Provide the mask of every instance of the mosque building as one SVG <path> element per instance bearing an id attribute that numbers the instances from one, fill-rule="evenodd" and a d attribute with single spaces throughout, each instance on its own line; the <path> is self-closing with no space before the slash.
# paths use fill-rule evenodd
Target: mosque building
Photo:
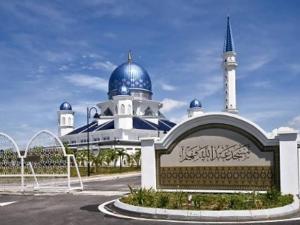
<path id="1" fill-rule="evenodd" d="M 144 137 L 163 137 L 175 124 L 164 117 L 160 110 L 163 106 L 161 102 L 152 100 L 152 88 L 150 76 L 146 70 L 141 66 L 133 61 L 131 52 L 129 52 L 127 61 L 116 68 L 112 73 L 109 80 L 108 91 L 108 100 L 97 104 L 100 114 L 95 114 L 92 122 L 87 125 L 74 129 L 74 112 L 71 105 L 67 102 L 62 103 L 58 112 L 59 122 L 58 132 L 62 141 L 66 143 L 71 147 L 81 148 L 85 148 L 87 144 L 87 131 L 90 136 L 89 142 L 94 150 L 101 148 L 123 148 L 127 150 L 132 150 L 140 148 L 140 139 Z"/>
<path id="2" fill-rule="evenodd" d="M 115 148 L 122 148 L 130 152 L 140 148 L 140 139 L 147 137 L 155 137 L 162 138 L 169 130 L 173 128 L 176 124 L 168 120 L 160 111 L 163 106 L 162 102 L 152 100 L 152 88 L 151 79 L 146 69 L 133 60 L 131 52 L 129 52 L 127 61 L 116 68 L 112 73 L 109 80 L 108 89 L 108 100 L 97 104 L 99 114 L 95 113 L 92 123 L 76 128 L 74 126 L 75 113 L 72 109 L 72 105 L 67 102 L 63 102 L 60 106 L 58 113 L 58 133 L 61 140 L 72 148 L 81 149 L 85 149 L 88 141 L 92 150 L 97 151 L 100 149 Z M 224 111 L 230 113 L 238 113 L 236 102 L 236 77 L 235 72 L 237 65 L 236 56 L 229 17 L 227 19 L 226 35 L 224 44 L 223 57 L 224 81 Z M 204 114 L 201 103 L 198 99 L 194 99 L 190 103 L 189 107 L 187 111 L 188 117 L 200 116 Z M 89 141 L 87 137 L 89 132 Z M 86 114 L 90 114 L 91 110 Z"/>

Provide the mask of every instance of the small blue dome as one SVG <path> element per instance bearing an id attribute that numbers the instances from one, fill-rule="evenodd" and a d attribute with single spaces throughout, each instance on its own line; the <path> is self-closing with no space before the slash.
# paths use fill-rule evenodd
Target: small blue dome
<path id="1" fill-rule="evenodd" d="M 60 106 L 60 110 L 72 110 L 72 106 L 67 102 L 63 102 Z"/>
<path id="2" fill-rule="evenodd" d="M 117 94 L 120 95 L 129 95 L 130 94 L 129 90 L 126 86 L 126 85 L 123 84 L 119 89 Z"/>
<path id="3" fill-rule="evenodd" d="M 191 101 L 190 104 L 190 108 L 201 108 L 202 107 L 201 102 L 197 99 L 195 99 Z"/>
<path id="4" fill-rule="evenodd" d="M 110 97 L 117 95 L 122 85 L 126 85 L 127 89 L 131 92 L 132 91 L 139 91 L 148 93 L 152 96 L 152 89 L 151 80 L 149 75 L 147 71 L 141 66 L 129 60 L 128 62 L 122 64 L 115 69 L 112 73 L 109 80 L 109 89 L 108 94 Z"/>

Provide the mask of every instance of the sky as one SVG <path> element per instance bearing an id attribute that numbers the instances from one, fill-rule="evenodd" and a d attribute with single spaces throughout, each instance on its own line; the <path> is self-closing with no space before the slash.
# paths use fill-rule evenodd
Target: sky
<path id="1" fill-rule="evenodd" d="M 86 123 L 86 107 L 107 100 L 108 80 L 114 68 L 126 61 L 128 50 L 132 50 L 133 60 L 143 66 L 149 73 L 152 81 L 153 99 L 164 102 L 163 113 L 172 121 L 179 122 L 186 116 L 189 103 L 194 98 L 201 100 L 205 112 L 221 112 L 224 106 L 223 73 L 221 65 L 227 15 L 230 15 L 238 62 L 237 75 L 237 104 L 240 115 L 255 122 L 268 132 L 283 125 L 300 129 L 300 31 L 299 27 L 300 15 L 300 1 L 286 0 L 228 0 L 224 1 L 218 0 L 150 0 L 95 0 L 83 1 L 79 0 L 65 1 L 17 1 L 12 0 L 0 2 L 0 127 L 0 131 L 9 134 L 22 146 L 37 132 L 45 128 L 57 134 L 57 112 L 61 103 L 65 101 L 70 102 L 75 112 L 75 120 L 76 128 Z"/>

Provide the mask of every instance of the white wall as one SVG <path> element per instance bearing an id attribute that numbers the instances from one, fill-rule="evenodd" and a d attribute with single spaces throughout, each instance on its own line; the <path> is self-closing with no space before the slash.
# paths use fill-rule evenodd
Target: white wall
<path id="1" fill-rule="evenodd" d="M 148 189 L 152 188 L 152 189 L 156 190 L 156 167 L 155 152 L 154 141 L 153 137 L 148 139 L 142 139 L 141 142 L 141 175 L 142 173 L 141 180 L 141 187 L 144 188 Z"/>
<path id="2" fill-rule="evenodd" d="M 295 195 L 299 193 L 299 158 L 297 146 L 297 132 L 288 128 L 278 128 L 278 135 L 280 151 L 280 180 L 281 192 L 284 194 L 291 194 Z"/>

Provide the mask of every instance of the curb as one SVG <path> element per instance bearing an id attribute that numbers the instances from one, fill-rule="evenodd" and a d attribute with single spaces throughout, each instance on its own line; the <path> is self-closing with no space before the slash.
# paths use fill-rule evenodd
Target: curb
<path id="1" fill-rule="evenodd" d="M 114 201 L 114 206 L 120 209 L 133 213 L 143 214 L 147 214 L 155 218 L 163 218 L 167 217 L 171 219 L 174 218 L 178 218 L 182 217 L 184 221 L 185 220 L 189 221 L 193 220 L 216 221 L 252 221 L 273 219 L 281 217 L 290 215 L 296 213 L 299 209 L 299 199 L 294 197 L 294 201 L 292 204 L 281 207 L 268 209 L 256 210 L 225 210 L 221 211 L 203 210 L 176 210 L 172 209 L 150 208 L 130 205 L 122 202 L 118 199 Z"/>
<path id="2" fill-rule="evenodd" d="M 130 172 L 128 173 L 113 174 L 107 175 L 98 175 L 90 177 L 84 177 L 82 178 L 82 182 L 86 183 L 96 181 L 101 181 L 112 180 L 122 178 L 132 177 L 139 176 L 142 174 L 139 172 Z"/>

